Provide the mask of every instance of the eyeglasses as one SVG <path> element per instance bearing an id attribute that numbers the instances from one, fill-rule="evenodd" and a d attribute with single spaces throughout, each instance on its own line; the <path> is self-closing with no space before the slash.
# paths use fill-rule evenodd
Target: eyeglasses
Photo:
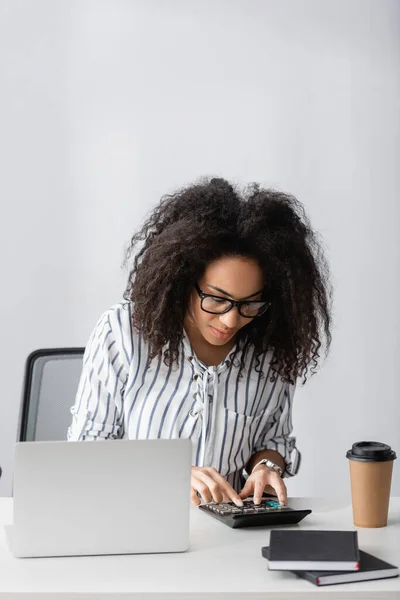
<path id="1" fill-rule="evenodd" d="M 201 300 L 201 307 L 203 311 L 212 314 L 223 314 L 228 312 L 235 306 L 237 307 L 240 315 L 246 318 L 253 318 L 258 317 L 264 314 L 271 303 L 264 301 L 234 301 L 227 298 L 203 293 L 196 282 L 195 284 L 195 288 Z"/>

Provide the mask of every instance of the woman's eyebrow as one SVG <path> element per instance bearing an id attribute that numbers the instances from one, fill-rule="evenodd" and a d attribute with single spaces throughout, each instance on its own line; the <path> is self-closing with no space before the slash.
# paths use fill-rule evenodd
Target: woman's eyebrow
<path id="1" fill-rule="evenodd" d="M 207 286 L 208 287 L 213 289 L 217 291 L 230 298 L 232 298 L 234 297 L 227 292 L 220 288 L 219 287 L 208 284 L 206 284 Z M 246 300 L 250 298 L 263 292 L 263 290 L 258 291 L 242 299 L 245 300 Z"/>

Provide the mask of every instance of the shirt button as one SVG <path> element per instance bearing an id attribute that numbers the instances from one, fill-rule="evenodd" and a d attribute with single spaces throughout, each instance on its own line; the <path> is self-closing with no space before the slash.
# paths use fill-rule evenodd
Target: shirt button
<path id="1" fill-rule="evenodd" d="M 231 363 L 230 362 L 228 359 L 226 362 L 226 366 L 229 368 Z"/>
<path id="2" fill-rule="evenodd" d="M 199 376 L 197 375 L 198 374 L 194 375 L 193 379 L 196 381 L 197 380 Z"/>
<path id="3" fill-rule="evenodd" d="M 189 356 L 188 359 L 189 361 L 193 361 L 193 356 Z"/>

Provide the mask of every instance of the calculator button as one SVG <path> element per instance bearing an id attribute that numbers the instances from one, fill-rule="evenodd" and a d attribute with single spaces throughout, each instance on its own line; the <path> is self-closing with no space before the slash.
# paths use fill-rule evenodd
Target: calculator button
<path id="1" fill-rule="evenodd" d="M 282 506 L 277 502 L 269 500 L 267 500 L 266 503 L 266 505 L 272 508 L 279 508 Z"/>

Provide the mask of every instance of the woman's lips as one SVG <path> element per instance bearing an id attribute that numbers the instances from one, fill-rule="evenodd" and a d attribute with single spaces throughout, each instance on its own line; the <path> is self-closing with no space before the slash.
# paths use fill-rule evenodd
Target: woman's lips
<path id="1" fill-rule="evenodd" d="M 212 331 L 213 335 L 219 339 L 223 339 L 224 340 L 229 338 L 233 336 L 234 331 L 232 331 L 224 332 L 211 326 L 210 327 Z"/>

